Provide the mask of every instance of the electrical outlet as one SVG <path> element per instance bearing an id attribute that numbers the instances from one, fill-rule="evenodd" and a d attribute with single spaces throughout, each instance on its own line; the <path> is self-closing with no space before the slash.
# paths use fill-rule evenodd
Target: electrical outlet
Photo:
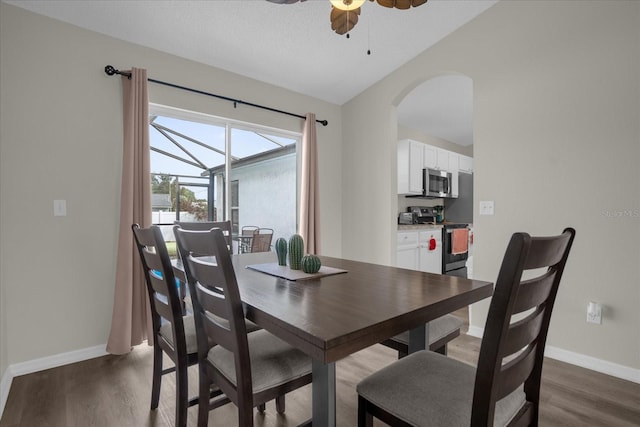
<path id="1" fill-rule="evenodd" d="M 587 308 L 587 323 L 602 324 L 602 309 L 601 304 L 594 302 L 589 302 Z"/>

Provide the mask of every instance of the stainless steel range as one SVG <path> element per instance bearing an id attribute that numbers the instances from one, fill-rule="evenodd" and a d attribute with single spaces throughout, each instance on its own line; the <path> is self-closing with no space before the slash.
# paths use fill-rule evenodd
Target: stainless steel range
<path id="1" fill-rule="evenodd" d="M 466 265 L 468 258 L 468 232 L 469 234 L 468 224 L 444 224 L 442 232 L 443 255 L 442 266 L 442 274 L 467 278 L 467 269 Z"/>

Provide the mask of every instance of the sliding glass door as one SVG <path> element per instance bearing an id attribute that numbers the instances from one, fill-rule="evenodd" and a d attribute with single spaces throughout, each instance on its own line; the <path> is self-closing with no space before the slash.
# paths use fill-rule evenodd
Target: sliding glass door
<path id="1" fill-rule="evenodd" d="M 189 112 L 151 104 L 150 129 L 153 223 L 169 225 L 176 221 L 216 221 L 231 220 L 234 234 L 240 234 L 243 225 L 274 229 L 274 242 L 277 237 L 288 237 L 296 231 L 297 150 L 301 136 L 294 133 L 276 130 L 245 123 L 240 123 L 194 112 Z"/>

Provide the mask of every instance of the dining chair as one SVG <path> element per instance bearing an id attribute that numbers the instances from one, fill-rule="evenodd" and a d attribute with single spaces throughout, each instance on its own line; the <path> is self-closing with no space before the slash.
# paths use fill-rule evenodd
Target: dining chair
<path id="1" fill-rule="evenodd" d="M 253 236 L 251 240 L 251 245 L 250 252 L 269 252 L 271 249 L 271 243 L 273 236 L 273 229 L 267 228 L 260 228 L 254 231 Z"/>
<path id="2" fill-rule="evenodd" d="M 460 330 L 464 323 L 462 319 L 452 314 L 447 314 L 428 323 L 429 350 L 437 352 L 447 356 L 447 344 L 460 335 Z M 408 331 L 381 342 L 382 344 L 398 351 L 398 359 L 405 357 L 408 353 L 409 335 Z"/>
<path id="3" fill-rule="evenodd" d="M 419 351 L 397 361 L 366 378 L 358 384 L 358 427 L 373 426 L 373 416 L 393 426 L 537 426 L 540 396 L 540 381 L 547 333 L 557 291 L 575 235 L 574 228 L 566 228 L 561 235 L 546 237 L 532 237 L 526 233 L 516 233 L 512 236 L 503 259 L 490 305 L 476 369 L 469 365 L 430 351 Z"/>
<path id="4" fill-rule="evenodd" d="M 233 253 L 232 229 L 232 225 L 230 220 L 228 221 L 205 221 L 191 222 L 175 221 L 173 225 L 179 225 L 183 229 L 189 230 L 204 231 L 210 230 L 212 228 L 220 228 L 223 232 L 229 251 Z"/>
<path id="5" fill-rule="evenodd" d="M 194 305 L 198 351 L 200 396 L 205 396 L 212 385 L 218 386 L 238 408 L 239 426 L 253 426 L 253 406 L 264 411 L 264 403 L 275 398 L 277 412 L 282 413 L 285 409 L 284 395 L 312 382 L 311 358 L 301 351 L 289 345 L 265 330 L 247 333 L 244 310 L 230 254 L 225 248 L 225 240 L 219 228 L 204 232 L 184 230 L 176 226 L 174 230 L 179 250 L 184 261 Z M 208 421 L 208 410 L 203 406 L 199 406 L 198 426 L 206 426 Z M 204 252 L 210 256 L 205 257 L 197 256 Z"/>
<path id="6" fill-rule="evenodd" d="M 250 252 L 251 246 L 251 239 L 255 231 L 256 231 L 260 228 L 256 226 L 243 226 L 241 229 L 241 237 L 239 244 L 240 244 L 239 253 L 245 253 Z"/>
<path id="7" fill-rule="evenodd" d="M 197 342 L 193 315 L 184 316 L 183 305 L 165 242 L 159 227 L 142 228 L 137 224 L 133 224 L 132 229 L 135 241 L 142 264 L 151 308 L 153 335 L 153 364 L 151 410 L 158 408 L 162 376 L 175 371 L 176 377 L 175 426 L 186 426 L 187 418 L 187 408 L 198 403 L 199 397 L 188 398 L 188 367 L 197 364 Z M 173 361 L 174 366 L 163 370 L 163 351 Z M 219 389 L 206 397 L 213 397 L 221 395 Z"/>

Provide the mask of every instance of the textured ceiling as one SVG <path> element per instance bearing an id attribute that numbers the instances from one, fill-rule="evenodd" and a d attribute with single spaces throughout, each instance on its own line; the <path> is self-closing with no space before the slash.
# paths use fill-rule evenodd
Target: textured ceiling
<path id="1" fill-rule="evenodd" d="M 494 4 L 498 0 L 430 0 L 422 6 L 408 10 L 389 9 L 370 1 L 363 5 L 359 21 L 348 39 L 331 32 L 329 17 L 331 6 L 327 0 L 311 0 L 290 4 L 277 4 L 262 0 L 158 1 L 101 1 L 51 0 L 45 1 L 17 0 L 2 0 L 7 3 L 94 31 L 226 70 L 336 104 L 342 105 Z M 111 64 L 117 67 L 131 64 Z"/>

